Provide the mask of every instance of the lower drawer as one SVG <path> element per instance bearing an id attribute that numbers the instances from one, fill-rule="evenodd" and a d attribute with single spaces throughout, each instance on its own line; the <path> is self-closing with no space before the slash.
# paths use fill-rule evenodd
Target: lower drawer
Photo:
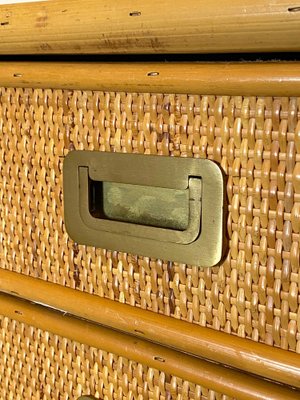
<path id="1" fill-rule="evenodd" d="M 83 395 L 98 399 L 138 399 L 210 399 L 227 400 L 232 398 L 242 400 L 262 400 L 269 398 L 276 400 L 291 400 L 299 397 L 299 391 L 240 371 L 168 348 L 72 316 L 64 312 L 55 310 L 7 295 L 0 294 L 0 309 L 5 311 L 5 316 L 0 317 L 0 399 L 77 399 Z"/>
<path id="2" fill-rule="evenodd" d="M 92 395 L 98 399 L 136 399 L 140 400 L 153 399 L 208 399 L 229 400 L 230 397 L 173 376 L 131 360 L 80 343 L 5 317 L 1 317 L 0 346 L 1 350 L 0 359 L 0 399 L 29 399 L 33 400 L 42 399 L 72 399 L 76 399 L 83 395 Z"/>

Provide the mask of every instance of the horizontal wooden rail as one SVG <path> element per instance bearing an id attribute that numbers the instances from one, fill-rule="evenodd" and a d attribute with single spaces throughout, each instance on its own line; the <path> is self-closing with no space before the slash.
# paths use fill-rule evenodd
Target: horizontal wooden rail
<path id="1" fill-rule="evenodd" d="M 74 315 L 139 337 L 166 346 L 220 363 L 285 384 L 300 388 L 300 358 L 297 354 L 230 335 L 205 328 L 169 317 L 133 307 L 79 291 L 54 284 L 6 270 L 0 269 L 0 291 L 60 309 Z"/>
<path id="2" fill-rule="evenodd" d="M 122 356 L 191 382 L 241 400 L 263 400 L 271 398 L 275 400 L 293 400 L 300 396 L 300 392 L 288 387 L 284 387 L 271 382 L 262 380 L 239 371 L 229 369 L 222 366 L 163 347 L 129 335 L 120 333 L 113 330 L 54 311 L 42 306 L 33 304 L 4 294 L 0 294 L 0 305 L 1 313 L 8 317 L 30 325 L 99 349 Z"/>
<path id="3" fill-rule="evenodd" d="M 300 96 L 300 62 L 288 63 L 189 63 L 56 63 L 0 62 L 0 86 L 27 88 L 42 88 L 117 91 L 142 92 L 205 94 L 209 95 L 268 96 Z"/>
<path id="4" fill-rule="evenodd" d="M 121 54 L 132 53 L 185 53 L 283 51 L 300 51 L 300 23 L 299 2 L 294 0 L 283 0 L 279 1 L 259 0 L 236 1 L 228 0 L 219 1 L 215 0 L 154 0 L 148 1 L 130 0 L 120 0 L 116 3 L 108 0 L 66 0 L 53 0 L 49 1 L 0 6 L 0 54 L 53 54 L 62 53 L 77 54 L 96 53 L 100 54 L 115 53 Z"/>

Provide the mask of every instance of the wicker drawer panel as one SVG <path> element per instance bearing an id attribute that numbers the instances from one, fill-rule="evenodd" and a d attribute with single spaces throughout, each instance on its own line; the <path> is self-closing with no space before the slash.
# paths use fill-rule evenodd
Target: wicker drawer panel
<path id="1" fill-rule="evenodd" d="M 100 399 L 136 399 L 140 400 L 157 399 L 229 400 L 231 398 L 167 374 L 141 364 L 53 334 L 5 317 L 0 317 L 0 395 L 1 399 L 50 399 L 73 400 L 84 394 L 90 394 Z"/>
<path id="2" fill-rule="evenodd" d="M 299 297 L 300 133 L 299 110 L 300 98 L 273 98 L 147 94 L 18 89 L 2 88 L 1 92 L 0 113 L 0 145 L 1 159 L 5 161 L 0 167 L 1 236 L 0 245 L 1 267 L 171 316 L 300 353 L 299 312 Z M 208 158 L 220 163 L 227 176 L 229 254 L 222 265 L 206 269 L 78 245 L 67 238 L 63 222 L 62 167 L 64 156 L 73 149 L 80 149 Z"/>

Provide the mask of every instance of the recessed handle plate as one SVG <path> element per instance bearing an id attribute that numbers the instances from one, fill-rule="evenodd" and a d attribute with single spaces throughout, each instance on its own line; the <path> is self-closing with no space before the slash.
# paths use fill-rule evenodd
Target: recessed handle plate
<path id="1" fill-rule="evenodd" d="M 111 153 L 84 151 L 74 151 L 69 153 L 64 162 L 64 200 L 66 229 L 73 240 L 79 243 L 88 245 L 201 266 L 213 266 L 219 262 L 223 253 L 223 208 L 224 188 L 222 171 L 214 162 L 207 160 Z"/>

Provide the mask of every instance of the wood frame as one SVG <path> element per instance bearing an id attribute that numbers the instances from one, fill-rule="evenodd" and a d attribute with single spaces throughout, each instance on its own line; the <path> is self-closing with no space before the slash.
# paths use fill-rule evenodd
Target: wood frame
<path id="1" fill-rule="evenodd" d="M 275 96 L 296 96 L 300 94 L 300 62 L 241 63 L 114 63 L 36 62 L 0 62 L 0 85 L 8 87 L 89 90 L 170 93 L 213 95 Z"/>
<path id="2" fill-rule="evenodd" d="M 85 0 L 83 8 L 81 0 L 48 1 L 0 6 L 0 29 L 1 35 L 0 54 L 117 54 L 190 53 L 255 52 L 279 51 L 286 52 L 300 50 L 300 23 L 299 3 L 295 1 L 284 0 L 273 2 L 267 0 L 239 1 L 225 0 L 221 3 L 216 1 L 194 0 L 185 1 L 179 0 L 160 1 L 156 0 L 140 2 L 136 1 L 120 0 L 117 7 L 111 1 Z"/>

